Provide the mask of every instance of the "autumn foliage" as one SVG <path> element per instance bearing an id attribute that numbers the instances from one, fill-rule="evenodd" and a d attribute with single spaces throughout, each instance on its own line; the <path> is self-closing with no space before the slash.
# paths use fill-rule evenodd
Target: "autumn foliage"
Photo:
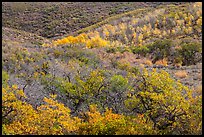
<path id="1" fill-rule="evenodd" d="M 138 88 L 130 92 L 127 99 L 125 99 L 125 104 L 128 110 L 132 111 L 131 115 L 127 116 L 123 114 L 117 114 L 113 112 L 111 108 L 106 108 L 103 113 L 97 109 L 97 105 L 89 105 L 89 111 L 81 113 L 79 117 L 74 117 L 70 115 L 70 109 L 55 100 L 56 95 L 50 95 L 50 98 L 44 98 L 45 104 L 39 106 L 35 109 L 29 104 L 25 102 L 26 97 L 21 89 L 19 90 L 17 84 L 11 87 L 5 84 L 2 90 L 3 98 L 2 110 L 3 116 L 3 134 L 21 134 L 25 135 L 32 134 L 42 134 L 46 135 L 65 134 L 103 135 L 124 134 L 199 134 L 201 131 L 201 95 L 194 97 L 192 91 L 177 81 L 171 79 L 168 73 L 164 71 L 158 72 L 154 70 L 150 73 L 144 69 L 142 76 L 137 78 L 142 78 L 143 80 L 138 83 Z M 122 88 L 126 85 L 121 80 Z M 115 76 L 114 81 L 120 78 Z"/>
<path id="2" fill-rule="evenodd" d="M 186 79 L 189 76 L 186 71 L 178 71 L 172 75 L 166 71 L 172 71 L 168 68 L 188 67 L 186 65 L 194 65 L 202 60 L 202 45 L 200 45 L 202 29 L 202 3 L 189 3 L 164 7 L 156 9 L 152 8 L 145 10 L 138 10 L 138 12 L 116 20 L 92 30 L 73 36 L 68 36 L 53 40 L 49 43 L 45 43 L 41 45 L 30 45 L 26 43 L 22 47 L 14 43 L 4 42 L 2 60 L 2 134 L 7 135 L 195 135 L 202 134 L 202 86 L 196 89 L 188 87 L 174 77 Z"/>

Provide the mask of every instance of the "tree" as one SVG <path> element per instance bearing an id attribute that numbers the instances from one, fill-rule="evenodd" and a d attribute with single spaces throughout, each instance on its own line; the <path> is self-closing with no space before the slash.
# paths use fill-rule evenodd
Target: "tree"
<path id="1" fill-rule="evenodd" d="M 2 106 L 3 108 L 2 112 L 3 114 L 3 133 L 5 134 L 18 135 L 16 134 L 27 135 L 53 135 L 58 134 L 56 135 L 65 134 L 72 134 L 74 133 L 72 132 L 77 130 L 77 124 L 75 124 L 80 122 L 80 119 L 76 118 L 71 118 L 70 115 L 70 110 L 62 104 L 55 101 L 54 102 L 54 98 L 57 96 L 53 96 L 50 98 L 44 98 L 44 100 L 46 104 L 39 106 L 36 111 L 30 104 L 29 104 L 19 99 L 20 98 L 25 98 L 25 96 L 22 90 L 17 90 L 15 85 L 11 87 L 13 88 L 9 87 L 3 88 L 2 92 L 3 96 L 2 100 L 3 102 Z"/>
<path id="2" fill-rule="evenodd" d="M 181 83 L 170 78 L 170 75 L 166 72 L 162 70 L 160 73 L 156 72 L 156 69 L 149 73 L 145 68 L 142 76 L 137 81 L 138 86 L 135 90 L 134 94 L 130 98 L 125 101 L 127 108 L 136 113 L 143 114 L 146 118 L 154 123 L 154 129 L 159 130 L 159 134 L 190 134 L 193 132 L 189 130 L 191 122 L 193 125 L 195 121 L 192 121 L 192 117 L 194 117 L 194 113 L 191 113 L 192 104 L 192 100 L 195 100 L 192 95 L 192 90 L 189 89 L 181 84 Z M 199 114 L 201 107 L 199 104 L 199 110 L 198 108 Z M 200 125 L 199 129 L 202 127 Z"/>

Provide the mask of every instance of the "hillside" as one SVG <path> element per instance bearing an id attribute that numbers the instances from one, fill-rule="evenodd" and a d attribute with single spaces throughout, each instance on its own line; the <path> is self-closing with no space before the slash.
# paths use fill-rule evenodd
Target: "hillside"
<path id="1" fill-rule="evenodd" d="M 151 2 L 128 2 L 90 3 L 86 2 L 24 3 L 8 3 L 4 2 L 2 8 L 3 13 L 2 40 L 2 134 L 7 135 L 129 135 L 202 135 L 202 3 L 198 2 L 169 3 Z"/>
<path id="2" fill-rule="evenodd" d="M 2 2 L 2 17 L 3 19 L 2 24 L 4 27 L 8 27 L 17 29 L 37 34 L 38 35 L 49 38 L 60 36 L 71 33 L 101 21 L 107 18 L 107 17 L 115 15 L 129 11 L 143 7 L 149 7 L 168 4 L 170 3 L 161 2 L 157 3 L 157 2 L 150 3 L 140 2 L 132 2 L 134 3 L 128 2 L 98 2 L 94 3 L 80 2 L 42 2 L 38 3 L 38 2 L 33 3 L 27 2 L 19 2 L 21 3 L 15 2 L 10 3 L 8 2 Z M 178 2 L 174 4 L 179 4 Z"/>

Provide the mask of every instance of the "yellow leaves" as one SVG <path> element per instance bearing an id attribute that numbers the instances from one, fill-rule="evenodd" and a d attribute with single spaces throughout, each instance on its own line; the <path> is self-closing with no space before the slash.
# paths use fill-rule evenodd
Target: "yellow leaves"
<path id="1" fill-rule="evenodd" d="M 137 34 L 134 32 L 133 34 L 133 38 L 136 39 Z"/>
<path id="2" fill-rule="evenodd" d="M 143 38 L 143 34 L 139 34 L 138 39 L 139 44 L 137 45 L 141 46 Z"/>
<path id="3" fill-rule="evenodd" d="M 167 35 L 167 33 L 164 29 L 162 35 L 165 36 Z"/>
<path id="4" fill-rule="evenodd" d="M 127 25 L 126 27 L 124 23 L 120 23 L 119 26 L 119 27 L 122 31 L 126 29 Z"/>
<path id="5" fill-rule="evenodd" d="M 101 39 L 103 38 L 98 37 L 94 37 L 86 41 L 86 47 L 89 48 L 100 47 L 104 47 L 108 45 L 110 43 L 108 41 Z"/>
<path id="6" fill-rule="evenodd" d="M 56 94 L 52 94 L 49 96 L 53 99 L 56 99 L 57 95 Z"/>
<path id="7" fill-rule="evenodd" d="M 189 16 L 190 20 L 194 20 L 194 16 L 190 14 Z"/>
<path id="8" fill-rule="evenodd" d="M 158 29 L 156 27 L 153 31 L 153 34 L 156 35 L 160 35 L 161 33 L 162 32 Z"/>
<path id="9" fill-rule="evenodd" d="M 37 107 L 37 111 L 32 108 L 32 106 L 25 104 L 25 105 L 17 103 L 14 105 L 17 110 L 18 111 L 22 113 L 18 113 L 18 119 L 12 123 L 6 126 L 7 129 L 10 129 L 10 133 L 15 134 L 63 134 L 64 130 L 63 131 L 61 127 L 56 127 L 55 125 L 57 121 L 57 117 L 59 118 L 61 123 L 58 123 L 64 128 L 66 133 L 76 130 L 75 121 L 80 122 L 80 121 L 75 118 L 73 121 L 69 116 L 69 114 L 70 110 L 63 105 L 54 101 L 51 99 L 46 98 L 44 99 L 48 104 Z M 20 123 L 21 119 L 24 122 Z M 23 105 L 20 108 L 19 105 Z M 54 96 L 51 97 L 55 97 L 55 94 Z M 58 116 L 62 115 L 61 116 L 61 117 Z"/>
<path id="10" fill-rule="evenodd" d="M 200 17 L 196 22 L 196 23 L 198 26 L 202 26 L 202 17 Z"/>
<path id="11" fill-rule="evenodd" d="M 105 112 L 105 113 L 102 114 L 96 109 L 96 105 L 90 105 L 90 111 L 86 113 L 88 117 L 88 121 L 85 123 L 83 123 L 79 124 L 79 134 L 90 134 L 94 135 L 103 134 L 103 135 L 108 134 L 116 134 L 122 128 L 125 126 L 125 122 L 126 122 L 123 115 L 117 114 L 112 113 L 112 110 L 107 108 Z M 81 130 L 82 129 L 84 130 Z"/>
<path id="12" fill-rule="evenodd" d="M 109 31 L 106 29 L 104 29 L 103 32 L 107 38 L 109 35 Z"/>
<path id="13" fill-rule="evenodd" d="M 39 74 L 38 72 L 34 72 L 34 78 L 37 78 Z"/>
<path id="14" fill-rule="evenodd" d="M 41 75 L 45 76 L 45 73 L 44 72 L 40 72 Z"/>
<path id="15" fill-rule="evenodd" d="M 175 30 L 173 28 L 172 31 L 171 31 L 173 35 L 175 34 Z"/>
<path id="16" fill-rule="evenodd" d="M 24 94 L 23 90 L 19 90 L 16 92 L 18 96 L 26 98 L 25 94 Z"/>
<path id="17" fill-rule="evenodd" d="M 127 93 L 127 97 L 131 97 L 132 96 L 131 93 Z"/>
<path id="18" fill-rule="evenodd" d="M 184 18 L 186 22 L 189 22 L 191 18 L 190 17 L 186 17 Z"/>
<path id="19" fill-rule="evenodd" d="M 193 8 L 202 7 L 202 2 L 195 2 L 193 6 L 195 7 Z"/>
<path id="20" fill-rule="evenodd" d="M 147 26 L 145 24 L 142 29 L 144 33 L 145 32 L 147 31 Z"/>
<path id="21" fill-rule="evenodd" d="M 46 43 L 42 44 L 42 47 L 49 47 L 50 45 Z"/>
<path id="22" fill-rule="evenodd" d="M 178 18 L 179 20 L 179 16 L 178 13 L 176 13 L 174 18 L 177 20 Z"/>
<path id="23" fill-rule="evenodd" d="M 181 20 L 176 20 L 177 25 L 179 26 L 183 25 L 182 24 Z"/>
<path id="24" fill-rule="evenodd" d="M 136 24 L 138 22 L 134 17 L 131 21 L 132 24 Z"/>
<path id="25" fill-rule="evenodd" d="M 85 43 L 87 39 L 87 35 L 84 33 L 81 34 L 75 37 L 74 36 L 70 36 L 60 39 L 53 41 L 52 42 L 53 45 L 55 46 L 65 44 L 76 44 L 81 43 L 81 44 Z"/>
<path id="26" fill-rule="evenodd" d="M 12 85 L 12 87 L 15 91 L 18 87 L 17 85 Z"/>
<path id="27" fill-rule="evenodd" d="M 90 112 L 93 112 L 91 113 L 96 112 L 97 108 L 97 105 L 90 105 L 89 108 Z"/>
<path id="28" fill-rule="evenodd" d="M 116 31 L 114 26 L 110 25 L 111 24 L 107 24 L 103 26 L 105 27 L 103 28 L 107 28 L 104 30 L 109 31 L 112 33 L 113 34 L 115 34 Z M 109 36 L 109 32 L 108 32 L 107 36 Z"/>
<path id="29" fill-rule="evenodd" d="M 138 39 L 139 41 L 143 39 L 143 35 L 141 33 L 138 37 Z"/>

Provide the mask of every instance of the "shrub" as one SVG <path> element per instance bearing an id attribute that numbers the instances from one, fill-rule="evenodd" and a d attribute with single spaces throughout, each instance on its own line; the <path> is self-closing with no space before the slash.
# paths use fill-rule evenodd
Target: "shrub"
<path id="1" fill-rule="evenodd" d="M 166 59 L 165 58 L 160 60 L 159 60 L 154 63 L 157 65 L 168 66 L 168 63 Z"/>
<path id="2" fill-rule="evenodd" d="M 177 71 L 175 74 L 176 77 L 183 78 L 187 77 L 187 72 L 185 71 Z"/>
<path id="3" fill-rule="evenodd" d="M 119 51 L 121 53 L 127 52 L 131 52 L 128 46 L 120 46 L 122 47 L 117 47 L 117 51 Z"/>
<path id="4" fill-rule="evenodd" d="M 144 64 L 150 66 L 152 66 L 153 65 L 151 60 L 145 59 L 143 63 Z"/>
<path id="5" fill-rule="evenodd" d="M 6 71 L 2 70 L 2 84 L 3 86 L 7 84 L 9 77 L 8 73 Z"/>
<path id="6" fill-rule="evenodd" d="M 128 84 L 128 80 L 121 75 L 115 75 L 111 77 L 110 84 L 111 82 L 110 90 L 113 92 L 118 92 L 125 91 L 126 87 L 127 89 Z"/>
<path id="7" fill-rule="evenodd" d="M 132 46 L 131 49 L 134 54 L 138 54 L 144 56 L 146 56 L 147 52 L 148 54 L 150 50 L 149 49 L 147 46 Z"/>
<path id="8" fill-rule="evenodd" d="M 115 53 L 116 52 L 116 48 L 112 47 L 107 47 L 106 50 L 107 53 Z"/>
<path id="9" fill-rule="evenodd" d="M 62 52 L 64 51 L 62 51 L 55 49 L 53 52 L 53 53 L 55 57 L 56 58 L 57 58 L 64 53 Z"/>
<path id="10" fill-rule="evenodd" d="M 34 134 L 40 135 L 44 134 L 54 135 L 69 134 L 73 133 L 73 131 L 77 130 L 77 124 L 75 124 L 80 122 L 79 118 L 74 118 L 70 117 L 70 109 L 64 106 L 65 105 L 54 100 L 55 98 L 53 95 L 52 98 L 44 98 L 44 100 L 46 104 L 40 106 L 35 109 L 29 104 L 18 99 L 19 98 L 25 97 L 25 96 L 22 90 L 16 90 L 16 89 L 15 85 L 11 87 L 7 87 L 2 89 L 2 92 L 3 96 L 2 100 L 3 126 L 3 133 L 6 134 L 17 135 L 15 134 L 28 135 L 36 135 Z"/>
<path id="11" fill-rule="evenodd" d="M 171 50 L 170 50 L 172 46 L 172 41 L 167 39 L 163 40 L 158 40 L 153 43 L 149 45 L 146 46 L 149 48 L 149 52 L 152 54 L 154 59 L 153 58 L 153 63 L 154 63 L 158 60 L 165 58 L 169 56 L 171 52 Z"/>
<path id="12" fill-rule="evenodd" d="M 139 67 L 135 66 L 133 67 L 132 67 L 130 71 L 135 74 L 139 74 L 140 70 L 139 72 Z"/>
<path id="13" fill-rule="evenodd" d="M 132 94 L 132 96 L 125 101 L 126 107 L 133 112 L 141 114 L 144 114 L 145 117 L 154 123 L 155 130 L 159 130 L 158 134 L 200 134 L 201 128 L 201 122 L 199 122 L 199 118 L 201 121 L 201 113 L 202 109 L 201 100 L 201 96 L 197 97 L 198 98 L 193 98 L 193 92 L 188 87 L 184 86 L 179 82 L 172 79 L 168 73 L 162 70 L 159 74 L 154 68 L 152 72 L 148 72 L 145 68 L 141 78 L 137 81 L 138 86 Z M 195 126 L 196 120 L 199 124 Z M 194 116 L 198 113 L 198 117 Z"/>
<path id="14" fill-rule="evenodd" d="M 79 124 L 79 129 L 77 132 L 77 134 L 84 135 L 137 135 L 150 134 L 154 134 L 156 133 L 151 126 L 152 126 L 152 123 L 150 121 L 146 121 L 146 119 L 141 115 L 137 115 L 137 116 L 133 118 L 131 117 L 113 113 L 112 110 L 107 108 L 104 113 L 100 113 L 97 109 L 96 105 L 90 105 L 90 111 L 87 112 L 83 114 L 83 118 L 81 118 L 85 121 Z"/>
<path id="15" fill-rule="evenodd" d="M 86 47 L 89 48 L 102 47 L 104 47 L 108 45 L 108 41 L 104 40 L 98 36 L 96 37 L 94 37 L 86 41 Z"/>
<path id="16" fill-rule="evenodd" d="M 126 121 L 125 120 L 123 115 L 116 114 L 112 113 L 112 111 L 108 109 L 105 110 L 107 111 L 103 114 L 99 114 L 101 113 L 97 110 L 96 105 L 90 105 L 90 111 L 85 113 L 87 118 L 86 117 L 86 122 L 80 124 L 78 134 L 91 135 L 113 135 L 117 133 L 120 130 L 121 126 L 124 126 Z"/>
<path id="17" fill-rule="evenodd" d="M 123 59 L 119 60 L 117 63 L 117 67 L 122 70 L 130 70 L 131 66 L 131 65 L 127 60 Z"/>
<path id="18" fill-rule="evenodd" d="M 202 45 L 199 43 L 183 43 L 181 47 L 182 48 L 178 50 L 178 51 L 182 58 L 182 62 L 183 64 L 181 65 L 194 65 L 198 62 L 201 61 L 202 57 L 201 55 L 202 51 Z"/>

